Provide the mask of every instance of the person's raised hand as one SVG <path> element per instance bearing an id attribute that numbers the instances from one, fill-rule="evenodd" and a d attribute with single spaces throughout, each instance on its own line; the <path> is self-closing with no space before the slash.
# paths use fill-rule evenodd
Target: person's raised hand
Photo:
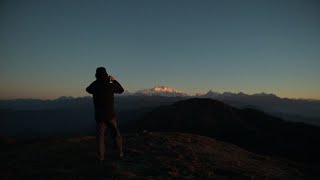
<path id="1" fill-rule="evenodd" d="M 114 76 L 109 76 L 109 77 L 111 81 L 115 81 L 116 80 Z"/>

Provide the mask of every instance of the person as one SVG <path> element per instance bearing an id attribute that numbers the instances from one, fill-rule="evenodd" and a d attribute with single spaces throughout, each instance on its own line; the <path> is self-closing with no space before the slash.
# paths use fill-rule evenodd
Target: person
<path id="1" fill-rule="evenodd" d="M 114 140 L 117 148 L 117 154 L 118 158 L 123 158 L 124 155 L 122 149 L 122 138 L 119 131 L 117 126 L 115 109 L 114 104 L 114 93 L 120 94 L 124 92 L 123 88 L 117 80 L 113 76 L 109 76 L 104 67 L 98 67 L 95 74 L 96 80 L 89 85 L 86 89 L 87 92 L 93 95 L 93 99 L 95 112 L 95 118 L 97 125 L 97 138 L 98 158 L 100 161 L 104 161 L 105 151 L 105 132 L 106 128 L 110 129 L 112 139 Z"/>

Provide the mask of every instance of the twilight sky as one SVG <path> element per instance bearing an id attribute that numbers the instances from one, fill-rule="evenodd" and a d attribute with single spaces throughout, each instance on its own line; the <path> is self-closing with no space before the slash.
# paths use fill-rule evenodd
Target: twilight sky
<path id="1" fill-rule="evenodd" d="M 0 6 L 0 99 L 25 98 L 37 98 L 50 99 L 62 96 L 82 96 L 89 95 L 83 90 L 93 81 L 96 67 L 105 66 L 108 72 L 116 77 L 124 87 L 131 92 L 159 85 L 165 85 L 191 93 L 198 92 L 206 92 L 211 89 L 218 92 L 231 91 L 251 94 L 263 92 L 276 94 L 281 97 L 320 99 L 320 3 L 316 0 L 253 0 L 249 1 L 237 0 L 118 0 L 111 1 L 105 0 L 98 1 L 88 0 L 2 0 Z"/>

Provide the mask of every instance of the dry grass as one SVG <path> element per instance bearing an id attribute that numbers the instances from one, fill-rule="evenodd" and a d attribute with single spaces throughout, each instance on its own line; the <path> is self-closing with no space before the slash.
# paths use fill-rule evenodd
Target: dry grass
<path id="1" fill-rule="evenodd" d="M 1 156 L 1 179 L 129 179 L 166 179 L 170 178 L 189 179 L 299 179 L 303 179 L 307 176 L 293 163 L 255 154 L 242 149 L 234 145 L 215 140 L 211 138 L 195 135 L 179 133 L 152 133 L 148 132 L 139 134 L 129 134 L 124 136 L 125 144 L 125 158 L 119 161 L 110 159 L 103 163 L 96 162 L 96 146 L 94 137 L 73 138 L 64 140 L 33 142 L 35 143 L 11 145 L 5 149 Z"/>

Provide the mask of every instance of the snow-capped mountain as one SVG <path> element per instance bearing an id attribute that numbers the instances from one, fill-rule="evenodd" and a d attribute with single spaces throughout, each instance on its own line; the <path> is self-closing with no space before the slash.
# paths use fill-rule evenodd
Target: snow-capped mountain
<path id="1" fill-rule="evenodd" d="M 164 86 L 156 86 L 156 87 L 149 89 L 141 90 L 136 92 L 135 94 L 139 95 L 156 96 L 165 96 L 169 97 L 186 96 L 190 96 L 190 95 L 182 91 L 168 87 Z"/>

